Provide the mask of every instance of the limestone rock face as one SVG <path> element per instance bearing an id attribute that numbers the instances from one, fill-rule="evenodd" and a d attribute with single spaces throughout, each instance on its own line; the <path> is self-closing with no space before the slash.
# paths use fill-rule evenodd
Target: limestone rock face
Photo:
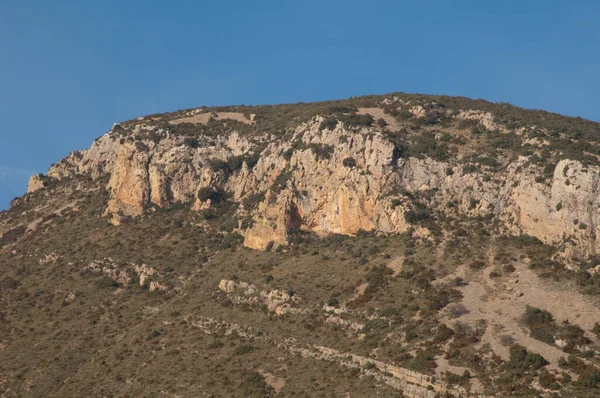
<path id="1" fill-rule="evenodd" d="M 134 145 L 128 144 L 121 146 L 115 163 L 112 172 L 108 187 L 111 193 L 111 198 L 108 203 L 107 208 L 107 212 L 112 213 L 120 212 L 126 215 L 140 215 L 143 211 L 144 206 L 150 202 L 151 193 L 148 164 L 149 166 L 149 155 L 147 152 L 137 151 Z"/>
<path id="2" fill-rule="evenodd" d="M 29 180 L 27 191 L 27 193 L 31 193 L 39 190 L 44 188 L 47 184 L 43 175 L 39 174 L 37 174 L 32 176 Z"/>
<path id="3" fill-rule="evenodd" d="M 599 248 L 597 240 L 600 212 L 599 189 L 600 175 L 597 167 L 585 167 L 576 160 L 563 160 L 556 167 L 552 177 L 542 182 L 535 182 L 541 171 L 522 157 L 515 160 L 501 172 L 489 176 L 463 170 L 459 161 L 445 163 L 426 158 L 400 157 L 395 145 L 377 128 L 345 128 L 341 122 L 332 129 L 321 129 L 322 116 L 299 125 L 285 140 L 269 134 L 252 141 L 236 132 L 227 136 L 201 137 L 198 145 L 188 145 L 183 137 L 163 131 L 160 140 L 152 139 L 147 135 L 156 128 L 142 123 L 135 126 L 136 137 L 119 135 L 119 125 L 98 140 L 87 150 L 74 152 L 53 166 L 46 176 L 33 176 L 29 185 L 29 193 L 42 189 L 48 179 L 61 180 L 77 175 L 86 175 L 95 180 L 104 179 L 110 197 L 105 213 L 123 216 L 139 216 L 150 206 L 166 207 L 174 203 L 192 203 L 196 212 L 212 205 L 197 198 L 201 188 L 209 187 L 227 192 L 229 199 L 240 203 L 238 216 L 252 221 L 240 230 L 248 247 L 264 250 L 272 241 L 275 247 L 287 244 L 289 232 L 302 230 L 325 234 L 354 234 L 361 231 L 403 232 L 415 227 L 406 221 L 406 214 L 414 208 L 406 193 L 428 193 L 432 210 L 445 211 L 450 201 L 466 216 L 493 215 L 500 221 L 499 227 L 508 234 L 527 234 L 560 248 L 567 257 L 595 254 Z M 489 128 L 496 127 L 490 114 L 470 111 L 457 114 L 458 119 L 473 119 Z M 249 165 L 245 160 L 235 169 L 214 167 L 216 159 L 223 164 L 236 155 L 242 157 L 254 153 L 258 160 Z M 423 109 L 412 109 L 413 113 L 421 115 Z M 250 198 L 255 205 L 246 206 Z"/>

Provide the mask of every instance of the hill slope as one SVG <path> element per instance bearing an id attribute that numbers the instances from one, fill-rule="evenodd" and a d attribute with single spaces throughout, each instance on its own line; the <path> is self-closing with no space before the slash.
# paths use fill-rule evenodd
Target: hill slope
<path id="1" fill-rule="evenodd" d="M 149 116 L 117 124 L 87 150 L 75 153 L 53 165 L 47 174 L 31 177 L 28 193 L 0 215 L 0 291 L 1 297 L 0 390 L 8 396 L 152 395 L 157 396 L 253 396 L 274 395 L 339 396 L 449 396 L 533 395 L 590 396 L 600 380 L 597 356 L 599 325 L 597 240 L 600 125 L 584 120 L 465 98 L 396 94 L 321 103 L 252 107 L 202 108 Z"/>

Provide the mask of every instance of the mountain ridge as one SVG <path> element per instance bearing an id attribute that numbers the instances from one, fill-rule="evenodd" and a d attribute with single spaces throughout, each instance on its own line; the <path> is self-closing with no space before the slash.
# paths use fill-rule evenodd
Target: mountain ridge
<path id="1" fill-rule="evenodd" d="M 0 214 L 0 391 L 9 396 L 153 395 L 160 396 L 291 396 L 306 391 L 308 395 L 437 397 L 442 396 L 591 396 L 600 385 L 599 263 L 597 235 L 600 213 L 600 123 L 463 98 L 396 93 L 317 103 L 265 106 L 199 108 L 145 116 L 117 124 L 85 150 L 75 151 L 30 180 L 28 192 Z"/>
<path id="2" fill-rule="evenodd" d="M 284 138 L 295 140 L 294 147 L 287 147 L 288 143 L 273 147 L 278 138 L 268 137 L 268 130 L 258 137 L 261 117 L 252 111 L 260 112 L 263 107 L 228 107 L 211 110 L 200 108 L 168 114 L 165 126 L 165 116 L 150 115 L 116 125 L 110 132 L 98 139 L 90 149 L 83 152 L 75 152 L 50 169 L 48 177 L 58 179 L 65 178 L 71 173 L 91 173 L 93 179 L 106 172 L 112 175 L 109 184 L 112 195 L 107 207 L 107 213 L 130 215 L 139 214 L 146 205 L 153 204 L 161 207 L 173 201 L 190 201 L 209 186 L 229 190 L 223 186 L 231 176 L 235 180 L 231 185 L 251 185 L 266 178 L 269 184 L 256 187 L 256 193 L 237 190 L 234 194 L 235 200 L 242 200 L 249 195 L 261 195 L 274 192 L 268 187 L 297 165 L 283 164 L 279 157 L 288 156 L 287 162 L 299 161 L 292 157 L 296 150 L 316 152 L 315 160 L 322 156 L 329 160 L 331 148 L 344 146 L 341 141 L 349 136 L 359 140 L 365 135 L 356 129 L 370 129 L 371 134 L 376 133 L 375 140 L 362 143 L 360 148 L 348 146 L 343 157 L 355 163 L 360 151 L 377 151 L 373 159 L 381 158 L 390 159 L 386 165 L 379 165 L 363 156 L 361 172 L 371 172 L 370 168 L 383 166 L 400 167 L 394 157 L 403 157 L 409 160 L 425 156 L 438 161 L 435 165 L 436 170 L 420 170 L 428 176 L 441 175 L 440 169 L 448 169 L 447 179 L 452 179 L 459 163 L 469 163 L 459 174 L 466 176 L 480 167 L 493 173 L 497 167 L 508 167 L 511 162 L 521 168 L 533 158 L 545 167 L 537 177 L 529 177 L 528 185 L 535 185 L 551 178 L 554 194 L 545 192 L 523 192 L 521 196 L 545 196 L 547 212 L 560 203 L 561 208 L 570 201 L 578 203 L 584 201 L 560 183 L 570 184 L 570 180 L 560 181 L 560 174 L 550 176 L 557 164 L 548 162 L 544 157 L 564 158 L 570 155 L 561 153 L 562 149 L 553 148 L 553 139 L 559 143 L 569 141 L 574 149 L 564 146 L 570 151 L 576 150 L 583 145 L 570 137 L 575 136 L 580 141 L 598 135 L 598 126 L 582 119 L 576 119 L 586 127 L 583 131 L 565 130 L 560 122 L 553 132 L 543 125 L 545 115 L 555 120 L 559 115 L 543 113 L 536 124 L 504 123 L 511 118 L 510 112 L 534 113 L 539 116 L 540 111 L 524 111 L 505 104 L 493 104 L 480 101 L 470 102 L 511 110 L 504 119 L 481 111 L 448 108 L 443 103 L 437 102 L 420 104 L 407 102 L 394 95 L 378 97 L 378 107 L 359 108 L 341 105 L 337 107 L 328 102 L 309 104 L 321 108 L 326 105 L 326 116 L 314 116 L 284 133 Z M 272 230 L 274 225 L 287 230 L 291 221 L 277 220 L 277 214 L 266 217 L 258 216 L 263 220 L 270 217 L 273 226 L 269 229 L 264 221 L 259 232 L 246 232 L 251 247 L 264 248 L 271 240 L 279 244 L 285 243 L 284 233 L 276 233 Z M 371 230 L 379 224 L 373 220 L 374 215 L 362 212 L 340 219 L 355 226 L 324 227 L 314 232 L 355 233 L 360 229 Z M 541 231 L 529 220 L 521 220 L 513 227 L 549 243 L 556 244 L 564 231 Z M 470 135 L 495 135 L 487 145 L 496 147 L 483 148 L 484 156 L 478 154 L 478 148 L 468 148 L 471 137 L 459 133 L 452 136 L 444 131 L 444 122 L 451 129 L 470 128 Z M 277 151 L 279 155 L 266 161 L 253 159 L 259 166 L 258 175 L 251 175 L 243 155 L 247 153 L 260 158 L 265 145 L 272 145 L 268 152 Z M 573 227 L 569 234 L 581 244 L 589 246 L 581 250 L 583 255 L 596 254 L 595 229 L 584 237 Z M 439 199 L 449 203 L 455 200 L 466 202 L 473 208 L 472 201 L 490 201 L 490 197 L 466 197 L 464 190 Z M 215 151 L 210 151 L 210 135 L 203 135 L 210 123 L 231 130 L 217 137 Z M 593 229 L 597 222 L 596 217 L 585 217 L 588 209 L 578 208 L 569 217 L 570 221 L 580 220 Z M 402 216 L 389 214 L 383 230 L 407 231 L 398 219 Z M 508 218 L 519 218 L 523 209 L 532 205 L 526 202 L 504 216 Z M 150 158 L 159 157 L 166 153 L 180 158 L 174 163 L 165 159 L 150 163 Z M 30 183 L 30 192 L 43 186 L 43 178 L 36 176 Z M 598 164 L 598 155 L 590 153 L 582 159 L 587 163 Z M 589 192 L 593 196 L 595 181 L 585 181 L 583 192 Z M 296 196 L 279 206 L 296 207 L 301 198 Z M 458 158 L 458 162 L 450 163 L 448 149 L 452 149 Z M 352 99 L 362 103 L 375 101 L 373 96 Z M 251 242 L 259 235 L 271 236 L 269 241 Z M 438 182 L 426 189 L 444 189 L 444 182 Z M 237 162 L 233 171 L 229 165 L 213 163 L 229 161 Z M 485 192 L 503 190 L 500 186 L 487 186 Z M 526 155 L 527 159 L 518 160 L 510 150 L 518 150 L 517 155 Z M 276 165 L 276 173 L 269 173 L 264 165 Z M 145 168 L 145 181 L 138 181 L 137 175 Z M 541 229 L 552 229 L 554 221 L 549 220 Z M 560 163 L 562 169 L 577 166 L 573 163 Z M 317 199 L 308 206 L 319 207 L 324 205 Z M 191 162 L 182 169 L 178 169 L 177 162 Z M 312 159 L 302 159 L 300 167 L 310 164 Z M 195 199 L 194 207 L 197 211 L 204 205 Z M 288 213 L 294 209 L 279 209 L 276 214 Z M 144 158 L 135 160 L 135 165 L 127 160 L 135 156 Z M 440 143 L 436 142 L 435 134 L 447 141 Z M 451 98 L 454 102 L 463 103 L 465 98 Z M 159 148 L 163 139 L 172 142 Z M 352 175 L 352 171 L 345 168 L 343 175 Z M 308 208 L 300 207 L 301 213 L 311 212 Z M 246 179 L 237 177 L 235 173 L 244 173 Z M 304 186 L 299 190 L 306 191 L 315 187 Z M 236 131 L 241 128 L 251 139 Z M 372 178 L 365 183 L 379 185 Z M 160 172 L 164 167 L 172 169 L 167 173 Z M 183 175 L 190 166 L 192 170 L 189 175 Z M 407 119 L 413 123 L 402 124 L 402 119 Z M 377 211 L 381 213 L 386 211 L 381 205 Z M 533 218 L 543 218 L 544 214 L 536 214 Z M 118 162 L 113 172 L 108 169 Z M 202 180 L 198 185 L 193 186 L 198 178 Z M 368 218 L 357 223 L 351 220 Z M 423 98 L 428 96 L 416 96 L 419 102 Z M 245 112 L 230 112 L 233 108 Z M 362 206 L 365 200 L 356 198 Z M 181 154 L 186 147 L 190 153 Z M 319 148 L 327 151 L 319 155 Z M 381 167 L 378 177 L 385 171 Z M 449 97 L 433 97 L 440 100 Z M 234 124 L 233 130 L 226 124 Z M 372 113 L 377 116 L 378 126 Z M 594 151 L 600 153 L 599 145 Z M 388 217 L 396 218 L 392 223 Z M 119 136 L 119 144 L 114 144 Z M 510 156 L 514 159 L 501 159 Z M 565 206 L 565 212 L 571 210 Z"/>

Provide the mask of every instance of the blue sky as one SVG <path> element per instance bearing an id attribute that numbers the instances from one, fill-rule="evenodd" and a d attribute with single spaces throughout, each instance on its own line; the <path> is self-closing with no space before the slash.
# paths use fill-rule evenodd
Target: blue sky
<path id="1" fill-rule="evenodd" d="M 237 1 L 82 1 L 0 0 L 0 208 L 6 208 L 11 198 L 24 192 L 29 174 L 46 171 L 51 164 L 74 150 L 88 147 L 93 139 L 109 130 L 113 123 L 142 115 L 204 105 L 255 104 L 322 100 L 396 91 L 470 96 L 600 120 L 600 80 L 597 73 L 600 60 L 600 3 L 596 1 L 445 1 L 264 0 L 259 2 Z"/>

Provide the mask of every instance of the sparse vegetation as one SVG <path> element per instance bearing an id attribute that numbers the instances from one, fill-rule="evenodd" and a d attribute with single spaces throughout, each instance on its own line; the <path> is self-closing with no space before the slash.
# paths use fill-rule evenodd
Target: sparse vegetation
<path id="1" fill-rule="evenodd" d="M 509 236 L 520 227 L 502 208 L 505 197 L 493 201 L 481 192 L 505 183 L 504 174 L 522 176 L 526 182 L 549 183 L 554 175 L 570 178 L 569 189 L 576 193 L 581 183 L 580 166 L 555 170 L 563 158 L 580 159 L 592 172 L 600 141 L 597 124 L 541 112 L 461 98 L 399 94 L 398 98 L 373 96 L 314 104 L 201 108 L 213 118 L 204 123 L 174 123 L 190 114 L 185 110 L 144 119 L 149 128 L 141 131 L 137 120 L 116 125 L 112 133 L 114 144 L 134 147 L 147 154 L 176 136 L 173 165 L 182 168 L 159 176 L 167 179 L 164 192 L 143 190 L 144 203 L 138 214 L 124 207 L 107 216 L 109 175 L 73 175 L 60 181 L 45 177 L 42 190 L 14 200 L 10 211 L 0 212 L 0 334 L 2 338 L 2 390 L 18 396 L 143 396 L 157 392 L 182 397 L 202 391 L 211 396 L 262 396 L 298 394 L 342 396 L 349 391 L 358 396 L 397 396 L 400 392 L 384 378 L 401 380 L 402 368 L 423 373 L 422 390 L 466 396 L 477 382 L 489 396 L 596 396 L 600 383 L 595 344 L 600 336 L 600 324 L 583 331 L 576 316 L 555 311 L 553 301 L 541 308 L 527 306 L 521 318 L 493 311 L 499 303 L 532 303 L 531 296 L 542 287 L 554 296 L 597 294 L 600 290 L 597 257 L 572 256 L 567 270 L 563 253 L 583 248 L 578 236 L 594 236 L 594 216 L 578 216 L 561 243 L 526 235 Z M 301 176 L 313 167 L 315 158 L 331 173 L 344 175 L 343 189 L 353 189 L 355 175 L 370 182 L 378 173 L 386 176 L 384 188 L 369 183 L 368 194 L 378 195 L 373 205 L 348 194 L 345 206 L 332 202 L 339 212 L 324 216 L 320 181 L 312 186 Z M 548 367 L 557 356 L 533 352 L 519 328 L 538 340 L 535 346 L 564 350 L 566 358 Z M 374 168 L 369 146 L 355 150 L 357 140 L 376 144 L 381 139 L 390 141 Z M 195 193 L 202 206 L 195 207 L 194 188 L 186 194 L 180 177 L 186 168 L 195 170 L 192 180 L 205 186 Z M 495 125 L 461 118 L 462 109 L 492 113 Z M 223 112 L 257 116 L 253 124 L 218 116 Z M 385 119 L 362 114 L 359 108 L 384 108 Z M 569 202 L 550 202 L 557 212 L 571 211 Z M 283 203 L 286 212 L 274 215 L 261 211 Z M 239 184 L 244 163 L 256 174 Z M 314 136 L 301 136 L 295 128 L 306 122 Z M 224 145 L 235 131 L 240 143 L 233 149 Z M 503 360 L 494 351 L 499 346 L 509 350 L 509 360 Z M 156 173 L 163 166 L 155 162 L 140 174 Z M 353 226 L 339 235 L 338 217 Z M 444 372 L 441 361 L 467 371 Z M 264 251 L 245 249 L 243 240 L 264 247 Z M 378 230 L 377 217 L 394 220 Z M 282 216 L 289 227 L 279 240 L 281 221 Z M 341 147 L 323 145 L 332 136 Z M 418 169 L 431 162 L 434 174 Z M 465 185 L 445 192 L 448 183 Z M 375 216 L 362 217 L 370 205 Z M 424 174 L 412 182 L 410 172 Z"/>

